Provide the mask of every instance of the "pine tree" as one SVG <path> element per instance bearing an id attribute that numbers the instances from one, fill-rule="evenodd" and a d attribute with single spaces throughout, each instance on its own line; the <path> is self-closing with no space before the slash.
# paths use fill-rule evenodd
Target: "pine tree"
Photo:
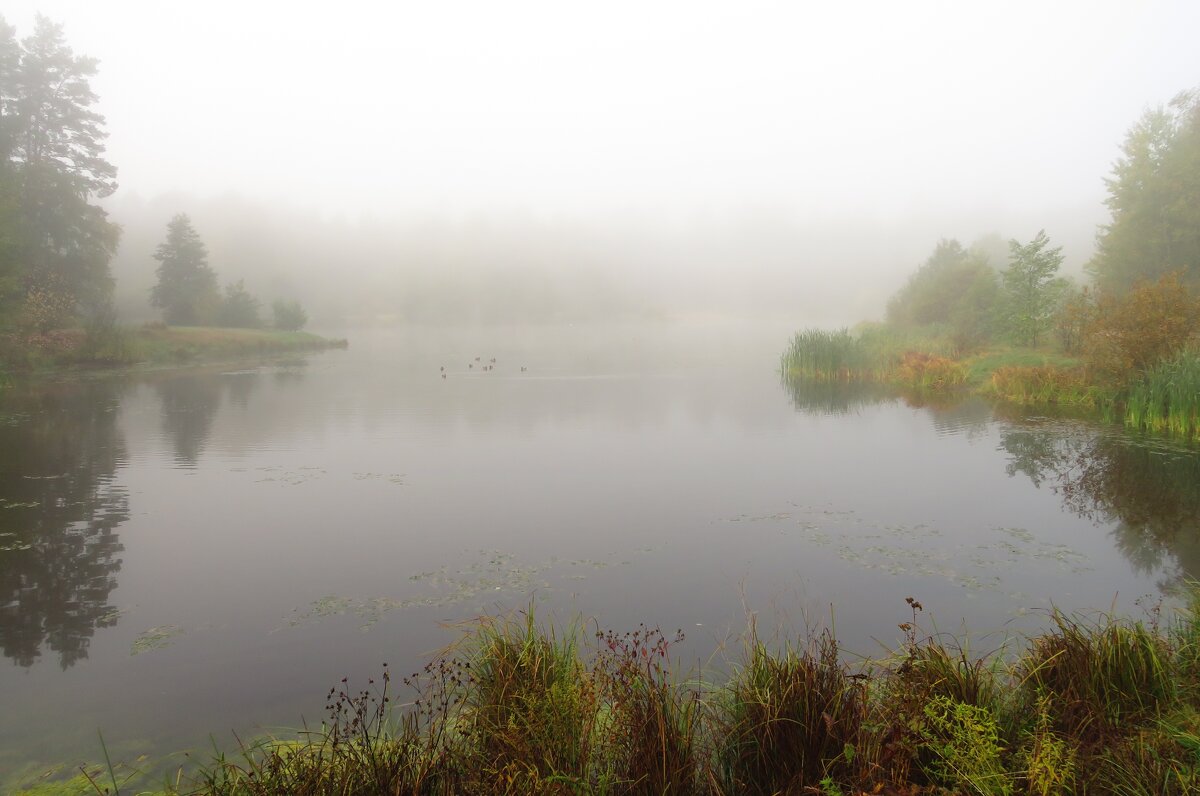
<path id="1" fill-rule="evenodd" d="M 104 157 L 104 118 L 91 108 L 97 100 L 88 80 L 96 73 L 97 60 L 75 55 L 65 42 L 62 27 L 38 15 L 33 34 L 16 44 L 14 29 L 0 20 L 0 178 L 6 186 L 0 197 L 15 197 L 15 213 L 21 234 L 12 243 L 20 252 L 7 263 L 19 262 L 20 274 L 10 274 L 24 291 L 45 290 L 50 284 L 75 306 L 96 307 L 105 304 L 112 290 L 109 261 L 117 246 L 120 230 L 92 200 L 110 195 L 116 189 L 115 169 Z"/>
<path id="2" fill-rule="evenodd" d="M 220 304 L 216 273 L 208 264 L 207 249 L 185 214 L 178 214 L 168 223 L 166 240 L 157 247 L 154 257 L 160 263 L 156 271 L 158 280 L 151 290 L 151 304 L 163 310 L 163 321 L 172 325 L 203 325 L 212 322 Z"/>

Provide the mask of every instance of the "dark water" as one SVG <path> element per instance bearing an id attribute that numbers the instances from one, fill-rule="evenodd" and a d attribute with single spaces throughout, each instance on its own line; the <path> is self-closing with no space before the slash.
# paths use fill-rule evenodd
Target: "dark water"
<path id="1" fill-rule="evenodd" d="M 643 622 L 686 631 L 682 658 L 696 661 L 737 645 L 751 609 L 764 635 L 831 621 L 852 653 L 873 654 L 896 640 L 907 594 L 919 597 L 940 629 L 970 628 L 982 648 L 1044 622 L 1046 608 L 1140 610 L 1134 601 L 1200 574 L 1200 455 L 1186 447 L 1147 443 L 1100 425 L 1004 412 L 978 401 L 940 407 L 829 390 L 781 387 L 776 362 L 790 327 L 725 325 L 349 332 L 352 348 L 273 365 L 67 381 L 16 387 L 0 394 L 0 648 L 0 771 L 32 761 L 99 756 L 98 728 L 115 756 L 176 750 L 272 727 L 321 720 L 322 695 L 341 676 L 366 679 L 384 662 L 408 669 L 457 635 L 442 623 L 534 604 L 543 616 L 588 618 L 621 631 Z"/>

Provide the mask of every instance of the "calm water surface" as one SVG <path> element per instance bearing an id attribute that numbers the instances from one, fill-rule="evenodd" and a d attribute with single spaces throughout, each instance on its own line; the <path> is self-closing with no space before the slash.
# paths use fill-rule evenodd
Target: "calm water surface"
<path id="1" fill-rule="evenodd" d="M 947 407 L 780 385 L 777 361 L 792 328 L 728 324 L 350 332 L 352 348 L 269 365 L 43 383 L 0 392 L 0 735 L 0 771 L 31 761 L 99 756 L 98 727 L 113 754 L 177 750 L 266 728 L 320 720 L 325 690 L 343 676 L 365 680 L 384 663 L 410 669 L 457 636 L 445 623 L 535 603 L 540 614 L 565 621 L 580 615 L 620 631 L 644 622 L 687 633 L 679 656 L 698 661 L 736 643 L 751 610 L 766 633 L 834 621 L 850 652 L 873 655 L 896 640 L 907 594 L 919 597 L 940 629 L 968 627 L 984 647 L 1045 622 L 1046 608 L 1140 610 L 1134 601 L 1200 574 L 1200 457 L 1194 449 L 1144 441 L 1086 422 L 1029 416 L 974 401 Z"/>

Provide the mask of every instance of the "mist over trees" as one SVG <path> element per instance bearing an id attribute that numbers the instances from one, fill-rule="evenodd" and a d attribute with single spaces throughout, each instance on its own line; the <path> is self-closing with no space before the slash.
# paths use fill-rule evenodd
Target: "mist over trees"
<path id="1" fill-rule="evenodd" d="M 997 273 L 988 256 L 974 247 L 966 249 L 955 239 L 942 239 L 936 246 L 933 252 L 888 303 L 886 316 L 889 323 L 903 328 L 939 324 L 949 327 L 959 346 L 968 347 L 985 339 L 991 332 L 992 316 L 998 293 Z"/>
<path id="2" fill-rule="evenodd" d="M 1200 89 L 1180 93 L 1168 106 L 1148 110 L 1128 132 L 1110 178 L 1106 180 L 1109 195 L 1106 202 L 1112 213 L 1112 222 L 1102 227 L 1097 238 L 1097 253 L 1088 268 L 1102 289 L 1126 290 L 1140 280 L 1152 281 L 1177 270 L 1192 284 L 1200 284 Z"/>
<path id="3" fill-rule="evenodd" d="M 0 314 L 8 321 L 22 315 L 27 324 L 44 328 L 69 322 L 76 312 L 95 312 L 108 302 L 113 287 L 108 262 L 118 246 L 119 229 L 93 200 L 111 195 L 116 188 L 116 168 L 104 158 L 104 118 L 91 107 L 98 101 L 88 82 L 98 69 L 96 59 L 76 55 L 65 43 L 62 26 L 38 15 L 33 33 L 18 42 L 15 29 L 0 18 Z"/>

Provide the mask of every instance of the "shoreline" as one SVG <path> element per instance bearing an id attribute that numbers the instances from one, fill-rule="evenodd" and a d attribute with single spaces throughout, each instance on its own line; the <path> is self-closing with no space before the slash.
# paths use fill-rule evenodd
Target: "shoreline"
<path id="1" fill-rule="evenodd" d="M 16 351 L 25 360 L 15 363 L 3 359 L 4 350 L 0 348 L 0 390 L 7 383 L 61 377 L 136 373 L 247 362 L 288 355 L 348 348 L 350 342 L 343 338 L 327 338 L 309 332 L 215 327 L 166 327 L 159 324 L 148 324 L 141 327 L 119 327 L 107 331 L 96 352 L 87 352 L 88 336 L 83 330 L 62 330 L 38 336 L 29 346 L 20 347 L 9 339 L 7 354 Z"/>

